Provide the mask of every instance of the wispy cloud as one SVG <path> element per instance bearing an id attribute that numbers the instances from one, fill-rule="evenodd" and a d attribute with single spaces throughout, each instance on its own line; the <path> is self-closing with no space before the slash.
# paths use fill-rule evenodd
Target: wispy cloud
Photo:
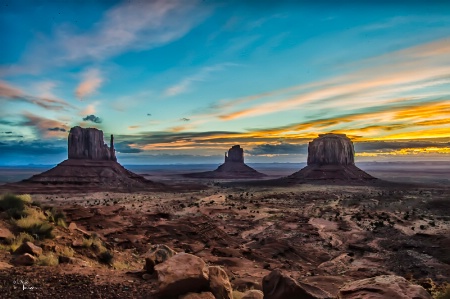
<path id="1" fill-rule="evenodd" d="M 60 121 L 39 116 L 29 112 L 23 112 L 23 116 L 25 120 L 17 124 L 19 126 L 29 126 L 35 129 L 38 134 L 38 136 L 46 138 L 53 137 L 66 137 L 67 135 L 65 132 L 70 128 L 64 123 L 60 122 Z"/>
<path id="2" fill-rule="evenodd" d="M 94 69 L 89 69 L 84 72 L 82 76 L 82 80 L 75 90 L 75 95 L 76 93 L 77 98 L 82 99 L 89 95 L 93 94 L 101 85 L 103 81 L 103 79 L 101 75 L 99 70 L 92 68 Z"/>
<path id="3" fill-rule="evenodd" d="M 75 62 L 83 62 L 102 61 L 127 51 L 150 49 L 169 43 L 182 37 L 209 14 L 209 6 L 197 6 L 199 1 L 155 0 L 153 1 L 127 1 L 108 10 L 98 22 L 87 31 L 81 33 L 68 26 L 59 26 L 51 37 L 42 37 L 32 45 L 21 64 L 4 67 L 0 72 L 4 74 L 25 73 L 37 73 L 45 66 L 54 65 L 59 66 Z"/>
<path id="4" fill-rule="evenodd" d="M 97 116 L 93 115 L 89 115 L 87 116 L 82 119 L 83 121 L 87 121 L 99 124 L 100 123 L 102 123 L 102 119 Z"/>
<path id="5" fill-rule="evenodd" d="M 213 72 L 217 72 L 223 70 L 227 67 L 234 66 L 238 64 L 228 63 L 219 64 L 203 68 L 196 73 L 187 77 L 183 79 L 177 83 L 169 87 L 164 91 L 164 95 L 169 96 L 175 96 L 187 92 L 194 82 L 199 82 L 206 81 Z"/>
<path id="6" fill-rule="evenodd" d="M 28 103 L 33 104 L 45 109 L 56 111 L 67 110 L 75 108 L 75 107 L 65 101 L 61 99 L 43 97 L 39 97 L 33 96 L 27 94 L 21 90 L 3 81 L 0 81 L 0 101 L 19 101 Z"/>

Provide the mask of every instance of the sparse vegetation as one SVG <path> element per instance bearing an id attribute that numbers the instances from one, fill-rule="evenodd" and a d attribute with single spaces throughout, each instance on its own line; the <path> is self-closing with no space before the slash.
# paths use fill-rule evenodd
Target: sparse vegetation
<path id="1" fill-rule="evenodd" d="M 114 257 L 113 253 L 108 250 L 106 250 L 101 252 L 97 255 L 99 262 L 106 264 L 111 264 Z"/>
<path id="2" fill-rule="evenodd" d="M 62 256 L 69 257 L 73 257 L 74 253 L 74 250 L 70 247 L 66 246 L 58 253 Z"/>
<path id="3" fill-rule="evenodd" d="M 52 253 L 47 253 L 49 254 L 39 256 L 37 261 L 37 265 L 46 266 L 54 266 L 58 265 L 59 262 L 57 257 Z"/>
<path id="4" fill-rule="evenodd" d="M 53 225 L 41 219 L 35 215 L 29 215 L 14 221 L 15 225 L 22 230 L 40 239 L 45 238 L 52 238 L 53 236 L 52 232 L 54 228 Z"/>
<path id="5" fill-rule="evenodd" d="M 11 239 L 6 240 L 9 244 L 9 249 L 13 252 L 21 245 L 25 242 L 33 242 L 34 240 L 33 236 L 30 235 L 30 234 L 23 232 L 20 233 L 20 234 Z"/>
<path id="6" fill-rule="evenodd" d="M 16 219 L 22 217 L 24 214 L 24 212 L 26 205 L 31 203 L 31 199 L 30 195 L 26 194 L 22 195 L 4 194 L 4 195 L 0 197 L 0 209 L 1 211 L 5 211 L 8 215 L 8 216 Z"/>

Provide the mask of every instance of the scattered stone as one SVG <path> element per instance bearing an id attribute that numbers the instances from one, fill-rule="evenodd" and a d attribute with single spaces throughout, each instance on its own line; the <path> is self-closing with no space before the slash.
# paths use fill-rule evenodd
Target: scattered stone
<path id="1" fill-rule="evenodd" d="M 159 244 L 154 246 L 144 255 L 145 261 L 144 270 L 151 274 L 154 273 L 154 268 L 156 265 L 161 263 L 167 260 L 176 254 L 176 252 L 167 246 L 162 244 Z"/>
<path id="2" fill-rule="evenodd" d="M 249 290 L 245 292 L 241 298 L 242 299 L 263 299 L 264 297 L 264 295 L 262 291 L 258 290 Z"/>
<path id="3" fill-rule="evenodd" d="M 191 292 L 197 292 L 208 289 L 209 280 L 208 273 L 208 268 L 202 259 L 193 255 L 185 253 L 178 253 L 164 262 L 155 266 L 155 270 L 157 274 L 159 286 L 159 290 L 158 292 L 160 296 L 174 297 Z"/>
<path id="4" fill-rule="evenodd" d="M 14 257 L 12 261 L 12 264 L 16 266 L 29 266 L 33 265 L 36 261 L 36 258 L 32 255 L 28 253 L 24 253 L 26 254 L 19 255 Z"/>
<path id="5" fill-rule="evenodd" d="M 77 226 L 75 222 L 71 222 L 68 227 L 69 230 L 71 231 L 75 231 L 77 228 Z"/>
<path id="6" fill-rule="evenodd" d="M 33 244 L 32 242 L 23 242 L 14 252 L 14 254 L 24 254 L 26 253 L 31 254 L 35 256 L 40 256 L 42 253 L 42 248 Z"/>
<path id="7" fill-rule="evenodd" d="M 221 267 L 217 266 L 209 266 L 209 283 L 211 291 L 214 295 L 216 299 L 233 299 L 232 288 L 227 273 Z"/>
<path id="8" fill-rule="evenodd" d="M 10 239 L 14 237 L 14 236 L 8 228 L 4 227 L 0 227 L 0 240 L 6 239 Z"/>
<path id="9" fill-rule="evenodd" d="M 203 292 L 201 293 L 190 293 L 183 295 L 182 295 L 177 298 L 182 299 L 216 299 L 212 293 L 210 292 Z"/>
<path id="10" fill-rule="evenodd" d="M 375 299 L 390 298 L 407 299 L 411 298 L 418 299 L 432 299 L 431 295 L 421 286 L 413 284 L 402 277 L 393 275 L 383 275 L 379 276 L 355 281 L 345 284 L 340 290 L 338 296 L 339 299 L 349 299 L 366 298 Z"/>
<path id="11" fill-rule="evenodd" d="M 299 298 L 306 299 L 321 299 L 332 298 L 332 295 L 325 291 L 317 287 L 304 283 L 298 282 L 291 278 L 282 274 L 279 270 L 275 270 L 263 278 L 263 287 L 264 299 L 295 299 Z"/>
<path id="12" fill-rule="evenodd" d="M 14 267 L 10 264 L 5 262 L 0 261 L 0 270 L 9 269 L 7 268 L 11 268 Z"/>
<path id="13" fill-rule="evenodd" d="M 145 273 L 142 275 L 142 279 L 146 280 L 150 280 L 152 277 L 153 276 L 147 273 Z"/>

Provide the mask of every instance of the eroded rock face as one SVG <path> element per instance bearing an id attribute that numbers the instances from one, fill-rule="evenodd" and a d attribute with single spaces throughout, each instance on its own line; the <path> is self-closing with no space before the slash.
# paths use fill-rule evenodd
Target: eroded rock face
<path id="1" fill-rule="evenodd" d="M 228 162 L 233 162 L 244 163 L 244 153 L 243 148 L 240 147 L 240 145 L 235 145 L 229 149 L 228 152 L 228 156 L 226 152 L 225 157 L 225 163 Z"/>
<path id="2" fill-rule="evenodd" d="M 113 136 L 111 134 L 111 143 L 109 148 L 104 142 L 103 135 L 103 131 L 93 128 L 82 128 L 78 126 L 71 128 L 68 139 L 68 159 L 106 160 L 117 161 L 114 148 L 113 140 Z"/>
<path id="3" fill-rule="evenodd" d="M 355 299 L 359 298 L 378 299 L 387 298 L 408 299 L 412 298 L 417 299 L 432 299 L 431 295 L 421 286 L 412 284 L 402 277 L 393 275 L 384 275 L 351 282 L 345 285 L 340 289 L 338 297 L 340 299 Z"/>
<path id="4" fill-rule="evenodd" d="M 145 259 L 145 264 L 144 268 L 148 273 L 152 274 L 154 271 L 154 267 L 158 264 L 162 263 L 170 258 L 176 254 L 176 252 L 167 246 L 162 244 L 158 244 L 154 246 L 144 255 Z"/>
<path id="5" fill-rule="evenodd" d="M 308 148 L 308 156 L 307 165 L 354 165 L 354 157 L 355 153 L 353 144 L 351 140 L 344 134 L 330 134 L 322 134 L 317 138 L 310 142 Z"/>

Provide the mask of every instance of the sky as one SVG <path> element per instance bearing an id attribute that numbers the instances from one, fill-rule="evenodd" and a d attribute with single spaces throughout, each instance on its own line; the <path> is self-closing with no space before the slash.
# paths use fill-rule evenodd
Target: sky
<path id="1" fill-rule="evenodd" d="M 354 141 L 357 161 L 450 160 L 450 1 L 202 1 L 180 0 L 79 1 L 1 0 L 0 9 L 0 165 L 55 164 L 67 158 L 67 137 L 72 126 L 93 127 L 103 130 L 106 137 L 113 133 L 119 162 L 129 164 L 219 163 L 231 145 L 239 144 L 244 148 L 246 162 L 306 162 L 308 142 L 320 134 L 332 132 L 346 134 Z"/>

